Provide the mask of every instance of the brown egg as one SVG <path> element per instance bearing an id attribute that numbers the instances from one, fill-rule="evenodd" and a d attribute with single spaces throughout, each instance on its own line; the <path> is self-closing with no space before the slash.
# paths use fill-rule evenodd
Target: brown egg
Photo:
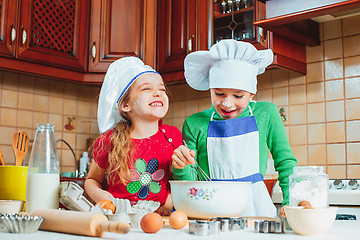
<path id="1" fill-rule="evenodd" d="M 306 209 L 313 209 L 313 208 L 310 203 L 311 202 L 306 201 L 302 201 L 300 202 L 299 202 L 298 206 L 303 206 L 305 210 Z"/>
<path id="2" fill-rule="evenodd" d="M 172 228 L 177 229 L 181 229 L 186 226 L 186 225 L 188 222 L 188 218 L 186 214 L 184 212 L 180 211 L 176 211 L 172 212 L 169 218 L 169 223 Z"/>
<path id="3" fill-rule="evenodd" d="M 140 222 L 140 226 L 142 230 L 146 233 L 155 233 L 159 231 L 163 226 L 163 220 L 161 216 L 157 213 L 149 213 L 145 215 L 144 215 Z"/>

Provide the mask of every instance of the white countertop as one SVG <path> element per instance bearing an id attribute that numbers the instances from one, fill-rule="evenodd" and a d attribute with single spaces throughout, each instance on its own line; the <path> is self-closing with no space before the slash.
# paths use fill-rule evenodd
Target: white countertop
<path id="1" fill-rule="evenodd" d="M 353 239 L 356 237 L 360 236 L 360 221 L 336 221 L 328 233 L 320 236 L 302 236 L 298 235 L 293 232 L 288 232 L 284 234 L 255 233 L 251 230 L 242 230 L 227 232 L 222 232 L 218 235 L 214 235 L 205 237 L 197 236 L 188 233 L 188 226 L 181 230 L 173 230 L 170 226 L 166 226 L 157 233 L 155 234 L 147 234 L 140 230 L 136 229 L 132 230 L 127 234 L 106 233 L 102 238 L 98 238 L 65 234 L 52 232 L 40 231 L 30 234 L 16 234 L 0 232 L 0 239 L 5 240 L 50 240 L 87 239 L 91 240 L 98 239 L 114 239 L 137 240 L 145 239 L 148 240 L 154 239 L 159 240 L 174 240 L 195 239 L 200 240 L 205 239 L 209 240 L 216 239 L 223 239 L 232 240 L 247 239 L 251 240 L 254 239 L 259 240 L 263 239 L 270 240 L 294 240 L 298 239 L 305 240 L 323 240 Z"/>

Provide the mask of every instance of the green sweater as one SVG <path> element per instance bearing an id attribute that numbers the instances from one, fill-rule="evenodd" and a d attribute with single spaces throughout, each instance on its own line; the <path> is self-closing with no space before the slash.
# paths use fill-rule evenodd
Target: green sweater
<path id="1" fill-rule="evenodd" d="M 259 171 L 264 177 L 267 167 L 267 163 L 270 149 L 274 162 L 274 166 L 279 175 L 278 179 L 283 193 L 283 205 L 288 204 L 289 200 L 289 177 L 293 172 L 293 167 L 297 165 L 297 161 L 290 147 L 282 120 L 276 105 L 268 102 L 249 102 L 250 106 L 255 117 L 259 132 Z M 184 123 L 182 133 L 184 139 L 188 147 L 196 152 L 196 161 L 209 177 L 209 169 L 207 157 L 207 135 L 209 123 L 212 113 L 215 111 L 214 120 L 223 120 L 216 112 L 214 107 L 192 115 L 187 118 Z M 204 180 L 201 175 L 194 177 L 194 172 L 191 166 L 187 165 L 184 169 L 173 169 L 174 178 L 178 180 L 193 180 L 197 178 L 200 180 Z M 249 107 L 238 118 L 250 116 Z"/>

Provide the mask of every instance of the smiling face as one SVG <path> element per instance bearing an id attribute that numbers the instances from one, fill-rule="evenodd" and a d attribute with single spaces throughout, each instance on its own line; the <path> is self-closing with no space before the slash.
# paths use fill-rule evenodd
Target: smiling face
<path id="1" fill-rule="evenodd" d="M 255 95 L 250 93 L 249 92 L 235 89 L 223 88 L 211 88 L 210 90 L 211 96 L 211 100 L 212 104 L 219 115 L 224 119 L 235 119 L 244 111 L 248 104 L 250 99 Z"/>
<path id="2" fill-rule="evenodd" d="M 159 74 L 151 73 L 149 74 L 145 74 L 141 76 L 134 82 L 129 90 L 130 94 L 129 100 L 121 106 L 121 110 L 129 116 L 132 121 L 140 120 L 158 120 L 165 116 L 168 110 L 169 102 L 165 86 L 161 77 Z"/>

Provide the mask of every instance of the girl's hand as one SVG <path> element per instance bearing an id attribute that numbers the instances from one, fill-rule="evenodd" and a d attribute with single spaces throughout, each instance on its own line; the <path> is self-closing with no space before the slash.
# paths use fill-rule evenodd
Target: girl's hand
<path id="1" fill-rule="evenodd" d="M 155 212 L 156 212 L 162 216 L 168 216 L 170 215 L 173 208 L 172 198 L 171 197 L 171 193 L 169 193 L 169 194 L 166 201 L 164 205 L 158 208 Z"/>
<path id="2" fill-rule="evenodd" d="M 282 206 L 280 210 L 279 211 L 279 217 L 283 217 L 282 218 L 286 217 L 285 211 L 284 208 L 286 206 Z"/>
<path id="3" fill-rule="evenodd" d="M 195 158 L 194 160 L 195 155 L 195 151 L 190 149 L 183 145 L 181 145 L 176 149 L 175 149 L 173 154 L 172 157 L 172 165 L 173 167 L 178 169 L 182 169 L 186 167 L 186 165 L 191 165 L 195 163 Z"/>

